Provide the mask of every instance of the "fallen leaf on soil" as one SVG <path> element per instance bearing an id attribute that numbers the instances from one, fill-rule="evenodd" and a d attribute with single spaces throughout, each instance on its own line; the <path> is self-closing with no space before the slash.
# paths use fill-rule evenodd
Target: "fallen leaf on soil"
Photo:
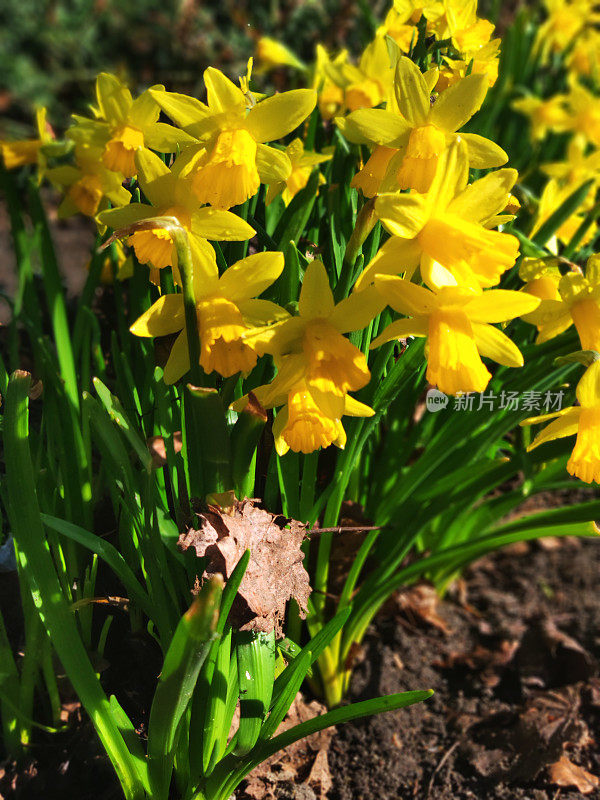
<path id="1" fill-rule="evenodd" d="M 273 800 L 280 796 L 277 789 L 279 783 L 295 781 L 296 785 L 311 789 L 320 800 L 324 800 L 332 787 L 327 752 L 336 728 L 328 728 L 297 742 L 271 757 L 254 769 L 248 777 L 244 793 L 255 800 Z M 326 708 L 316 700 L 307 704 L 300 693 L 296 697 L 286 717 L 277 729 L 276 734 L 281 733 L 296 725 L 309 720 L 326 712 Z"/>
<path id="2" fill-rule="evenodd" d="M 522 682 L 525 686 L 530 685 L 548 687 L 565 685 L 589 679 L 593 673 L 592 659 L 585 649 L 572 637 L 560 630 L 552 619 L 547 617 L 535 621 L 523 636 L 516 658 Z"/>
<path id="3" fill-rule="evenodd" d="M 447 623 L 438 613 L 439 596 L 436 590 L 433 586 L 427 584 L 421 583 L 404 590 L 397 595 L 397 603 L 400 609 L 409 616 L 415 617 L 424 622 L 436 628 L 446 635 L 451 633 L 451 629 Z"/>
<path id="4" fill-rule="evenodd" d="M 206 510 L 197 515 L 201 526 L 197 529 L 191 528 L 179 537 L 178 544 L 182 552 L 194 547 L 198 557 L 206 557 L 208 562 L 201 580 L 218 573 L 227 580 L 247 548 L 251 551 L 250 561 L 232 608 L 230 620 L 237 629 L 267 632 L 274 629 L 279 633 L 287 602 L 293 597 L 301 610 L 305 613 L 310 592 L 309 577 L 303 565 L 304 554 L 300 548 L 307 528 L 301 523 L 259 508 L 254 500 L 247 500 L 236 501 L 227 514 L 220 507 L 209 505 Z"/>
<path id="5" fill-rule="evenodd" d="M 600 779 L 581 767 L 576 765 L 568 759 L 566 755 L 562 755 L 560 759 L 549 767 L 550 781 L 558 786 L 565 787 L 574 787 L 582 794 L 589 794 L 595 790 L 600 784 Z"/>
<path id="6" fill-rule="evenodd" d="M 522 713 L 499 712 L 476 722 L 468 728 L 469 741 L 465 745 L 465 753 L 479 774 L 498 780 L 520 783 L 534 781 L 543 768 L 547 768 L 561 759 L 567 747 L 587 747 L 592 743 L 587 726 L 581 715 L 581 693 L 583 689 L 582 684 L 575 686 L 568 686 L 558 691 L 540 693 L 531 698 Z"/>
<path id="7" fill-rule="evenodd" d="M 495 687 L 500 682 L 502 669 L 511 662 L 518 647 L 518 640 L 502 640 L 497 650 L 491 650 L 481 645 L 476 645 L 471 651 L 462 653 L 449 653 L 445 658 L 434 662 L 434 665 L 444 669 L 452 669 L 465 666 L 469 669 L 479 672 L 480 679 L 489 687 Z"/>

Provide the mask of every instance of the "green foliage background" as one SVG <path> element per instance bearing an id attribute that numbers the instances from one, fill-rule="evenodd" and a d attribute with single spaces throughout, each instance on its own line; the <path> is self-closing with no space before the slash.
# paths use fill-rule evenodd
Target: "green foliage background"
<path id="1" fill-rule="evenodd" d="M 233 77 L 244 72 L 248 57 L 253 53 L 256 40 L 262 35 L 272 35 L 284 41 L 308 62 L 312 59 L 316 42 L 321 42 L 334 50 L 345 46 L 357 53 L 371 37 L 375 15 L 380 18 L 389 5 L 386 0 L 231 0 L 2 0 L 0 6 L 0 136 L 25 135 L 29 132 L 32 108 L 36 105 L 47 105 L 53 125 L 64 127 L 72 111 L 85 109 L 96 73 L 103 69 L 115 70 L 136 87 L 165 82 L 173 90 L 192 92 L 198 90 L 203 70 L 210 64 L 218 66 Z M 273 75 L 277 89 L 289 83 L 289 74 Z"/>

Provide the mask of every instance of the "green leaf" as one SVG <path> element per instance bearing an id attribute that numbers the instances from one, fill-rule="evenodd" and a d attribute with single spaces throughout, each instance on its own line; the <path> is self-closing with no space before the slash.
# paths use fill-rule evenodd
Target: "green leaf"
<path id="1" fill-rule="evenodd" d="M 159 681 L 151 707 L 148 730 L 148 769 L 154 800 L 167 800 L 173 764 L 177 730 L 191 699 L 201 667 L 210 650 L 217 626 L 222 589 L 222 579 L 214 577 L 206 582 L 188 610 L 180 620 L 166 655 Z"/>
<path id="2" fill-rule="evenodd" d="M 131 423 L 126 415 L 118 398 L 110 392 L 106 386 L 98 378 L 94 378 L 93 383 L 99 398 L 111 418 L 123 433 L 132 447 L 135 451 L 147 472 L 150 472 L 152 468 L 152 458 L 147 444 L 133 428 Z"/>
<path id="3" fill-rule="evenodd" d="M 129 596 L 129 599 L 137 603 L 147 616 L 151 619 L 155 618 L 154 610 L 150 599 L 123 557 L 116 548 L 104 539 L 68 521 L 42 513 L 40 517 L 45 525 L 71 540 L 76 542 L 97 555 L 109 566 L 123 585 Z"/>
<path id="4" fill-rule="evenodd" d="M 10 378 L 6 400 L 4 437 L 11 525 L 23 571 L 28 579 L 34 602 L 54 647 L 114 766 L 126 797 L 135 800 L 145 795 L 135 763 L 116 724 L 107 698 L 91 665 L 77 628 L 75 618 L 62 592 L 45 535 L 38 504 L 33 467 L 28 444 L 28 392 L 32 381 L 28 373 L 16 372 Z"/>
<path id="5" fill-rule="evenodd" d="M 275 666 L 275 638 L 274 631 L 267 633 L 248 631 L 239 631 L 235 638 L 234 649 L 237 657 L 240 692 L 240 720 L 236 745 L 234 751 L 235 756 L 244 756 L 254 747 L 259 736 L 263 721 L 270 705 L 273 690 Z"/>
<path id="6" fill-rule="evenodd" d="M 594 181 L 590 179 L 571 194 L 567 198 L 556 211 L 555 210 L 533 237 L 533 241 L 535 245 L 544 246 L 551 239 L 561 226 L 574 214 L 584 201 Z"/>

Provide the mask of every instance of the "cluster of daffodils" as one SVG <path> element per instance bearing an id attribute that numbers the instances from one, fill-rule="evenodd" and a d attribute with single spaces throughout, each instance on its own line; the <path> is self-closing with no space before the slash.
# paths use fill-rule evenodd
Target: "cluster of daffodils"
<path id="1" fill-rule="evenodd" d="M 545 99 L 520 97 L 513 107 L 530 118 L 535 142 L 555 132 L 572 133 L 564 160 L 542 164 L 548 180 L 532 215 L 529 237 L 535 237 L 565 200 L 586 185 L 590 194 L 547 242 L 548 257 L 523 259 L 518 272 L 525 285 L 519 291 L 500 288 L 503 275 L 516 272 L 520 241 L 506 229 L 520 208 L 512 192 L 518 177 L 502 147 L 489 139 L 464 129 L 483 104 L 497 77 L 500 42 L 491 23 L 478 17 L 475 0 L 397 0 L 357 61 L 345 51 L 332 56 L 319 44 L 312 68 L 275 40 L 260 40 L 257 55 L 261 72 L 285 65 L 301 73 L 309 86 L 268 96 L 251 91 L 252 59 L 238 85 L 212 66 L 204 72 L 206 101 L 153 86 L 135 98 L 120 79 L 104 72 L 96 80 L 96 100 L 88 116 L 75 115 L 63 141 L 57 139 L 40 111 L 37 138 L 24 142 L 0 142 L 5 168 L 36 164 L 38 175 L 63 192 L 59 216 L 81 213 L 93 220 L 102 236 L 115 234 L 119 262 L 146 265 L 156 301 L 132 324 L 131 333 L 143 337 L 171 337 L 172 345 L 163 373 L 166 384 L 174 384 L 199 366 L 205 374 L 243 378 L 231 410 L 239 413 L 255 402 L 272 411 L 274 445 L 279 455 L 346 444 L 343 416 L 371 417 L 376 411 L 354 396 L 370 383 L 369 350 L 417 336 L 426 339 L 427 381 L 449 396 L 484 391 L 493 375 L 488 361 L 514 368 L 523 366 L 523 356 L 509 335 L 508 323 L 518 317 L 537 329 L 537 342 L 545 342 L 575 325 L 587 370 L 576 390 L 579 405 L 563 410 L 531 445 L 576 432 L 578 439 L 567 469 L 585 481 L 600 481 L 600 257 L 591 257 L 584 271 L 558 254 L 576 235 L 584 245 L 596 232 L 594 219 L 588 219 L 600 181 L 600 108 L 593 84 L 597 48 L 594 12 L 586 0 L 550 5 L 537 50 L 543 60 L 565 51 L 568 91 Z M 361 207 L 352 239 L 363 243 L 378 220 L 385 231 L 383 243 L 341 298 L 330 282 L 335 271 L 307 252 L 299 296 L 281 297 L 282 275 L 290 266 L 281 252 L 261 252 L 254 217 L 240 211 L 259 198 L 280 213 L 309 182 L 327 192 L 336 145 L 343 137 L 346 151 L 355 155 L 354 198 Z M 247 257 L 226 266 L 215 242 L 246 242 Z M 260 358 L 271 358 L 273 380 L 262 384 L 250 377 Z M 306 145 L 309 120 L 313 133 L 318 126 L 325 144 L 318 153 Z M 398 316 L 385 326 L 381 314 L 388 307 Z M 181 262 L 181 234 L 185 234 L 186 260 Z M 484 176 L 472 181 L 471 170 L 487 170 Z M 350 286 L 350 276 L 342 275 L 338 286 Z M 342 267 L 355 273 L 352 257 Z"/>
<path id="2" fill-rule="evenodd" d="M 547 179 L 534 215 L 530 236 L 534 236 L 555 211 L 572 194 L 586 185 L 588 190 L 583 203 L 559 228 L 549 246 L 557 254 L 561 245 L 568 245 L 597 202 L 600 180 L 600 11 L 594 0 L 545 0 L 545 19 L 537 32 L 534 54 L 542 66 L 564 71 L 564 82 L 552 77 L 548 85 L 549 93 L 541 97 L 533 94 L 524 86 L 518 91 L 524 95 L 512 101 L 513 108 L 529 119 L 531 136 L 535 146 L 543 153 L 546 144 L 552 136 L 568 136 L 569 140 L 564 160 L 545 164 L 541 168 Z M 598 229 L 593 218 L 580 238 L 581 245 L 591 241 Z M 562 84 L 564 88 L 557 92 L 556 87 Z"/>

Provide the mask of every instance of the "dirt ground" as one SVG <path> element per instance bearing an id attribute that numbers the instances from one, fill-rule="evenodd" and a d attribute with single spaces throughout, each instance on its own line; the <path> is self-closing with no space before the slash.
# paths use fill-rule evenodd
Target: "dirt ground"
<path id="1" fill-rule="evenodd" d="M 90 220 L 82 217 L 76 217 L 66 220 L 58 220 L 56 216 L 57 199 L 51 191 L 44 191 L 43 193 L 59 264 L 67 292 L 67 297 L 75 297 L 81 292 L 87 275 L 86 266 L 90 259 L 90 254 L 95 238 L 94 226 Z M 10 222 L 5 202 L 0 199 L 0 293 L 5 294 L 10 298 L 14 297 L 17 287 L 17 278 L 15 272 L 15 262 L 10 229 Z M 6 303 L 0 301 L 0 324 L 6 324 L 10 319 L 10 309 Z"/>
<path id="2" fill-rule="evenodd" d="M 370 628 L 352 682 L 351 699 L 361 700 L 383 693 L 430 687 L 437 693 L 425 704 L 340 727 L 329 743 L 330 791 L 316 791 L 299 769 L 296 784 L 275 764 L 264 798 L 351 800 L 432 800 L 571 800 L 599 797 L 600 757 L 595 741 L 600 737 L 600 598 L 597 587 L 600 564 L 600 542 L 570 540 L 517 547 L 479 561 L 439 604 L 426 585 L 394 597 Z M 35 799 L 117 800 L 121 794 L 91 729 L 75 705 L 72 730 L 60 736 L 40 736 L 25 765 L 5 764 L 0 784 L 2 798 Z M 115 620 L 102 669 L 107 691 L 117 690 L 124 709 L 144 726 L 152 686 L 140 676 L 157 675 L 160 665 L 158 654 L 148 640 L 127 638 L 125 618 Z M 15 589 L 0 575 L 5 601 Z M 256 799 L 261 783 L 254 782 L 251 796 Z"/>

